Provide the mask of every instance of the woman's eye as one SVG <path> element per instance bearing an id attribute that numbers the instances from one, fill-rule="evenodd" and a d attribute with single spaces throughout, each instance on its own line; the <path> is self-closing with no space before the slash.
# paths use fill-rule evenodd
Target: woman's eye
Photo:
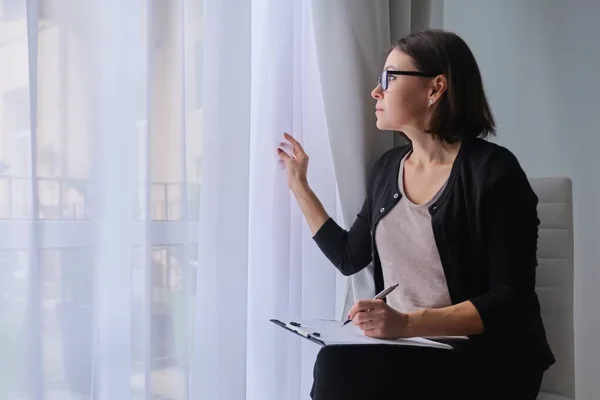
<path id="1" fill-rule="evenodd" d="M 388 79 L 391 81 L 396 79 L 396 76 L 394 75 L 390 75 L 389 74 Z"/>

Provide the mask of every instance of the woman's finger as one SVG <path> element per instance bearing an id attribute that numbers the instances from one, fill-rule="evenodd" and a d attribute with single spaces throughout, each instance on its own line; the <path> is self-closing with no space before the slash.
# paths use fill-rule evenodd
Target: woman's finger
<path id="1" fill-rule="evenodd" d="M 360 325 L 360 324 L 374 320 L 374 313 L 369 310 L 365 311 L 362 311 L 356 314 L 352 320 L 355 325 Z"/>
<path id="2" fill-rule="evenodd" d="M 358 300 L 353 306 L 350 310 L 348 315 L 348 319 L 353 319 L 356 314 L 360 312 L 368 310 L 377 309 L 381 307 L 380 300 Z"/>
<path id="3" fill-rule="evenodd" d="M 287 152 L 280 148 L 277 149 L 277 154 L 281 160 L 287 162 L 291 160 L 292 158 Z"/>
<path id="4" fill-rule="evenodd" d="M 362 308 L 359 303 L 355 303 L 351 308 L 348 313 L 348 314 L 347 318 L 353 320 L 358 313 L 362 311 L 364 311 L 368 308 Z"/>
<path id="5" fill-rule="evenodd" d="M 284 135 L 285 139 L 289 141 L 292 145 L 295 153 L 302 153 L 304 152 L 303 148 L 299 142 L 289 134 L 288 133 L 284 133 Z"/>
<path id="6" fill-rule="evenodd" d="M 383 338 L 385 337 L 383 333 L 380 329 L 376 328 L 372 328 L 372 329 L 363 330 L 363 334 L 368 337 L 377 338 Z"/>
<path id="7" fill-rule="evenodd" d="M 358 325 L 359 328 L 364 331 L 370 331 L 378 328 L 378 325 L 376 321 L 372 320 L 361 323 L 361 324 Z"/>

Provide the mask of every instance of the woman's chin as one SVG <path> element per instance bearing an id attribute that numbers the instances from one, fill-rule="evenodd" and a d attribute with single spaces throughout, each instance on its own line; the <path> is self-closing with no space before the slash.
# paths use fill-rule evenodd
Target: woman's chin
<path id="1" fill-rule="evenodd" d="M 378 118 L 376 122 L 376 127 L 380 130 L 384 131 L 385 130 L 391 130 L 387 123 L 383 120 Z"/>

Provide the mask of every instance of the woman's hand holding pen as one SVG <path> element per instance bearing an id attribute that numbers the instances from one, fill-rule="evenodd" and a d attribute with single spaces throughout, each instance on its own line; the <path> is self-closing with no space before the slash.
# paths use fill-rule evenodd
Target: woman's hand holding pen
<path id="1" fill-rule="evenodd" d="M 348 318 L 352 319 L 352 323 L 360 328 L 366 336 L 383 339 L 394 339 L 408 337 L 407 333 L 408 323 L 408 315 L 400 312 L 387 305 L 383 300 L 360 300 L 349 310 Z"/>

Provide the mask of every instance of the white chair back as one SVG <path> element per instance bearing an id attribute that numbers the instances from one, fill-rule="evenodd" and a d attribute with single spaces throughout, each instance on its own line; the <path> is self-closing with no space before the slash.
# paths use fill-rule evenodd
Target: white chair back
<path id="1" fill-rule="evenodd" d="M 571 400 L 575 400 L 574 349 L 574 321 L 573 317 L 574 301 L 574 244 L 573 221 L 572 183 L 569 178 L 532 178 L 530 181 L 533 189 L 539 198 L 538 213 L 540 224 L 538 244 L 538 261 L 536 290 L 540 300 L 542 316 L 549 342 L 557 362 L 546 371 L 542 385 L 541 392 L 561 395 Z M 548 398 L 541 394 L 539 399 Z"/>

